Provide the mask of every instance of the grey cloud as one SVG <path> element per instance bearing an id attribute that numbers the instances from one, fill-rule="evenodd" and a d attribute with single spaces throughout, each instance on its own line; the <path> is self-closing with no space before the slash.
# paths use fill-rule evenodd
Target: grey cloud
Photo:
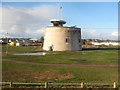
<path id="1" fill-rule="evenodd" d="M 18 8 L 9 6 L 5 7 L 0 7 L 0 9 L 2 13 L 2 17 L 0 17 L 0 20 L 2 20 L 2 26 L 0 26 L 1 31 L 2 30 L 1 34 L 4 35 L 5 35 L 7 31 L 11 37 L 34 37 L 38 38 L 39 37 L 43 34 L 42 31 L 43 27 L 44 27 L 49 24 L 49 20 L 53 18 L 56 18 L 57 14 L 56 12 L 57 10 L 57 6 L 47 5 L 43 5 L 35 7 L 27 8 L 29 7 L 25 8 L 21 7 L 20 9 L 20 7 Z"/>

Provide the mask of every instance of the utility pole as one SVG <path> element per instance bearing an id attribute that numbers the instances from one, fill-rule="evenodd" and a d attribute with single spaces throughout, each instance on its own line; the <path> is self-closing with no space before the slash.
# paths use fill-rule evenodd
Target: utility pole
<path id="1" fill-rule="evenodd" d="M 6 37 L 7 41 L 6 41 L 7 43 L 6 46 L 7 44 L 6 49 L 6 54 L 8 54 L 8 31 Z"/>

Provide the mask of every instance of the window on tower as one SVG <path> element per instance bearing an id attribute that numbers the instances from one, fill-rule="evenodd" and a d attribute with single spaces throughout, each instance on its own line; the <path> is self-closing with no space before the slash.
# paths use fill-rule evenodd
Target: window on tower
<path id="1" fill-rule="evenodd" d="M 68 38 L 66 38 L 66 43 L 68 43 Z"/>
<path id="2" fill-rule="evenodd" d="M 79 39 L 78 41 L 80 44 L 81 40 L 81 39 Z"/>
<path id="3" fill-rule="evenodd" d="M 68 36 L 65 40 L 66 43 L 69 43 L 70 41 L 69 37 Z"/>

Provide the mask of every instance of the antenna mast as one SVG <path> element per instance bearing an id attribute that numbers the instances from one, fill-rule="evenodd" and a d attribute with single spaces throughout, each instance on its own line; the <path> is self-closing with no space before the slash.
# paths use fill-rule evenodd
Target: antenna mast
<path id="1" fill-rule="evenodd" d="M 62 6 L 60 6 L 60 19 L 62 19 Z"/>
<path id="2" fill-rule="evenodd" d="M 61 19 L 62 19 L 62 8 L 63 8 L 60 4 L 60 2 L 58 2 L 58 18 Z"/>

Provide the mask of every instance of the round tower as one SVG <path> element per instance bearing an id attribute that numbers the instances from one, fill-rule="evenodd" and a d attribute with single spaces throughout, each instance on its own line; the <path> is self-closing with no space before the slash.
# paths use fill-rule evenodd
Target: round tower
<path id="1" fill-rule="evenodd" d="M 45 31 L 45 35 L 44 40 L 43 49 L 49 51 L 47 50 L 54 51 L 59 51 L 74 50 L 82 50 L 81 35 L 81 29 L 74 26 L 72 27 L 70 27 L 64 26 L 62 25 L 67 23 L 63 20 L 56 19 L 51 19 L 53 20 L 50 20 L 52 24 L 53 22 L 53 26 L 50 26 L 46 27 Z"/>

